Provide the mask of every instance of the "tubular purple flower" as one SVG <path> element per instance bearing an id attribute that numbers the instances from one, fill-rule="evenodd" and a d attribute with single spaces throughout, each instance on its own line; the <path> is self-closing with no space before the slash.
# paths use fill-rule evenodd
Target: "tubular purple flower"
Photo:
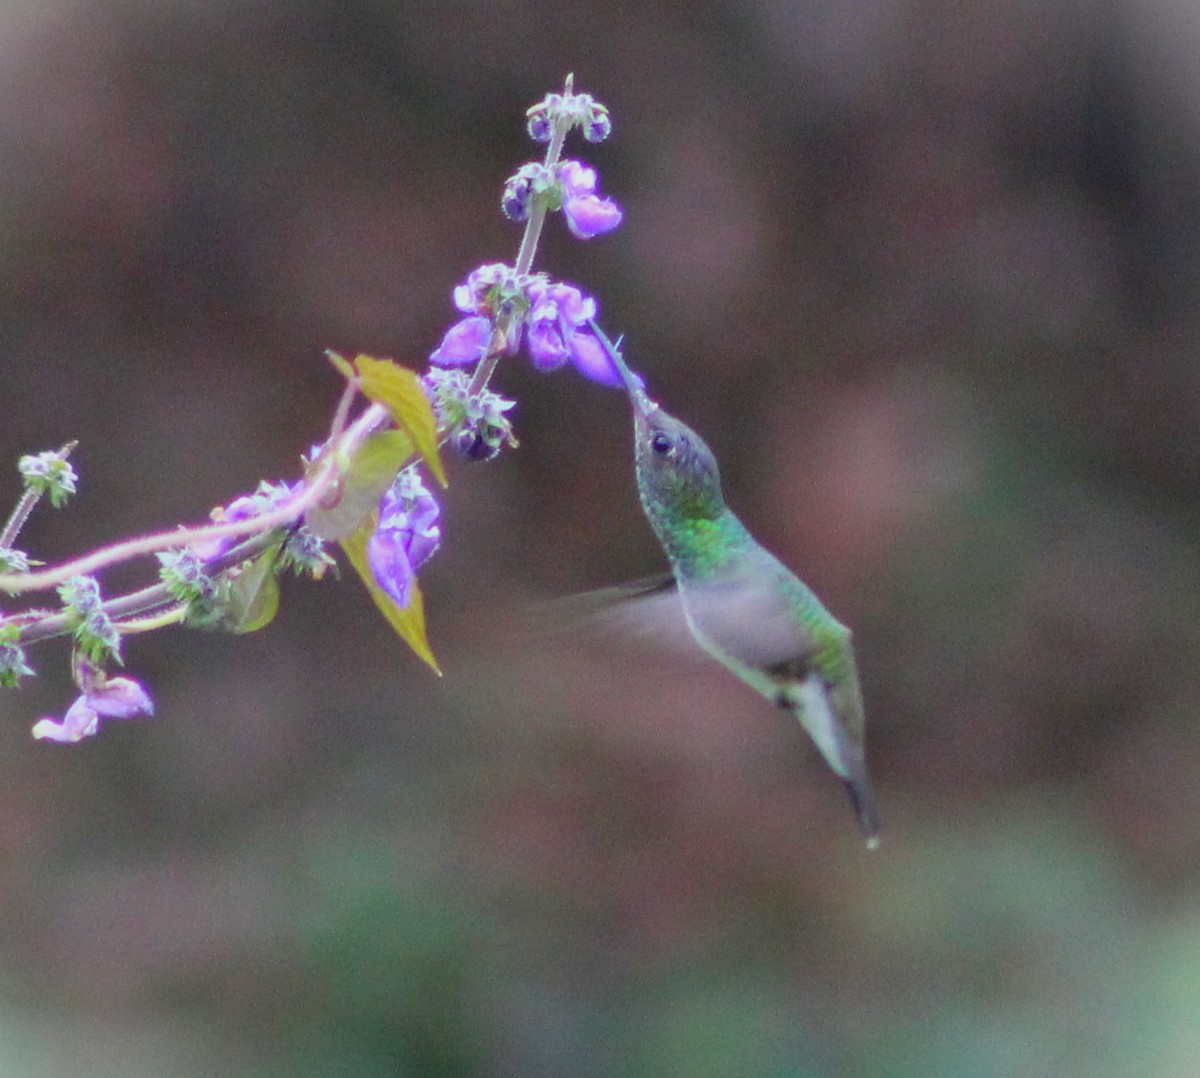
<path id="1" fill-rule="evenodd" d="M 620 373 L 595 336 L 588 329 L 578 329 L 571 339 L 571 361 L 583 375 L 593 381 L 615 387 L 621 387 L 624 383 Z"/>
<path id="2" fill-rule="evenodd" d="M 595 192 L 597 179 L 595 170 L 587 167 L 575 160 L 566 160 L 559 165 L 558 174 L 563 187 L 563 201 L 562 208 L 569 230 L 579 239 L 589 239 L 613 230 L 620 224 L 623 214 L 617 204 L 610 199 L 600 198 Z"/>
<path id="3" fill-rule="evenodd" d="M 107 678 L 102 686 L 86 694 L 87 703 L 101 716 L 107 718 L 125 719 L 140 714 L 152 715 L 154 710 L 153 703 L 143 686 L 134 679 L 122 677 Z"/>
<path id="4" fill-rule="evenodd" d="M 126 719 L 141 714 L 152 715 L 154 710 L 152 701 L 141 684 L 130 678 L 119 677 L 106 679 L 101 675 L 100 682 L 76 698 L 60 722 L 50 717 L 39 720 L 32 728 L 32 736 L 36 739 L 67 743 L 77 742 L 98 732 L 101 717 L 109 719 Z"/>
<path id="5" fill-rule="evenodd" d="M 73 703 L 60 722 L 50 717 L 41 718 L 32 728 L 32 736 L 39 740 L 47 740 L 63 743 L 73 743 L 96 734 L 99 726 L 99 717 L 95 710 L 89 706 L 85 696 L 80 696 Z"/>
<path id="6" fill-rule="evenodd" d="M 531 360 L 537 369 L 547 372 L 557 369 L 566 362 L 569 354 L 560 325 L 554 315 L 546 318 L 540 318 L 530 326 L 528 337 L 528 347 Z"/>
<path id="7" fill-rule="evenodd" d="M 557 369 L 569 360 L 583 375 L 591 380 L 612 386 L 623 384 L 619 373 L 586 325 L 596 314 L 596 300 L 585 295 L 576 287 L 563 283 L 544 286 L 535 293 L 529 317 L 528 344 L 531 360 L 538 369 L 546 371 Z"/>
<path id="8" fill-rule="evenodd" d="M 378 586 L 403 609 L 408 605 L 416 572 L 436 551 L 440 542 L 440 529 L 436 523 L 440 515 L 440 506 L 424 485 L 414 466 L 404 469 L 380 500 L 378 526 L 366 545 L 367 559 Z"/>
<path id="9" fill-rule="evenodd" d="M 578 288 L 562 283 L 557 283 L 540 288 L 532 298 L 528 330 L 528 346 L 531 360 L 538 369 L 546 371 L 557 369 L 571 357 L 571 341 L 578 327 L 595 316 L 595 301 L 590 297 L 585 297 Z"/>
<path id="10" fill-rule="evenodd" d="M 446 332 L 440 345 L 429 357 L 431 362 L 443 366 L 454 366 L 470 364 L 478 361 L 486 352 L 492 333 L 492 322 L 482 315 L 470 315 L 456 323 Z"/>

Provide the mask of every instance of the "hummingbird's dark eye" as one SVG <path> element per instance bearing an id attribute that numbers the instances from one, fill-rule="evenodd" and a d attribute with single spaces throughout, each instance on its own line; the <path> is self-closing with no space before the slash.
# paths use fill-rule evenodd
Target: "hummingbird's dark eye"
<path id="1" fill-rule="evenodd" d="M 671 449 L 673 444 L 671 439 L 665 434 L 660 432 L 655 434 L 651 440 L 651 447 L 653 451 L 659 454 L 663 454 L 668 453 Z"/>

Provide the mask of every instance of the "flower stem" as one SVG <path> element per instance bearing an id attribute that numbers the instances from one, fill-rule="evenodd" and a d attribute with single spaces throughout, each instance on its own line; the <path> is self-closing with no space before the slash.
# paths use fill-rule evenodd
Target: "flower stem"
<path id="1" fill-rule="evenodd" d="M 175 601 L 165 583 L 157 583 L 105 601 L 100 608 L 124 630 L 126 623 L 119 620 L 173 605 Z M 22 644 L 30 644 L 72 632 L 72 625 L 68 615 L 60 611 L 26 611 L 8 618 L 9 623 L 21 624 L 20 640 Z M 209 571 L 216 573 L 252 558 L 277 540 L 270 532 L 264 532 L 231 548 L 208 565 Z"/>
<path id="2" fill-rule="evenodd" d="M 187 615 L 187 607 L 181 603 L 158 614 L 142 618 L 128 620 L 116 623 L 116 627 L 122 635 L 128 635 L 153 631 L 174 624 L 182 623 Z"/>
<path id="3" fill-rule="evenodd" d="M 141 556 L 182 547 L 197 541 L 253 535 L 296 520 L 322 497 L 340 479 L 336 460 L 342 453 L 323 455 L 315 462 L 300 494 L 272 511 L 242 521 L 183 527 L 116 543 L 69 562 L 39 571 L 16 574 L 0 574 L 0 591 L 16 594 L 52 588 L 74 576 L 92 575 L 103 568 Z M 342 440 L 338 448 L 347 459 L 352 459 L 354 451 L 366 436 L 388 418 L 386 409 L 373 403 L 348 429 L 340 430 L 335 422 L 333 437 Z"/>
<path id="4" fill-rule="evenodd" d="M 476 366 L 468 391 L 470 397 L 477 397 L 488 385 L 505 347 L 512 315 L 496 322 L 487 352 Z M 529 274 L 533 264 L 547 212 L 544 204 L 540 199 L 535 201 L 526 224 L 514 266 L 515 273 L 519 276 Z M 565 139 L 574 121 L 564 108 L 555 120 L 544 162 L 547 168 L 553 168 L 560 158 Z M 563 97 L 569 97 L 573 91 L 573 73 L 566 75 Z"/>

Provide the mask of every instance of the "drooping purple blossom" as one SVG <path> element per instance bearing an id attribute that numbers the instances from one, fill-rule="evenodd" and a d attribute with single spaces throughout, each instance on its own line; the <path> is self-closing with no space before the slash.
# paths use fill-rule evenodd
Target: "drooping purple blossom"
<path id="1" fill-rule="evenodd" d="M 595 301 L 590 297 L 585 297 L 579 289 L 562 282 L 545 286 L 534 293 L 528 320 L 528 348 L 533 365 L 543 371 L 555 370 L 570 358 L 570 344 L 577 327 L 594 317 L 596 312 Z"/>
<path id="2" fill-rule="evenodd" d="M 403 609 L 408 605 L 416 572 L 437 550 L 440 542 L 440 529 L 436 522 L 441 514 L 437 501 L 424 485 L 414 465 L 401 471 L 380 502 L 378 524 L 366 547 L 367 560 L 377 585 Z"/>
<path id="3" fill-rule="evenodd" d="M 510 178 L 506 183 L 501 199 L 501 210 L 505 217 L 517 223 L 523 223 L 528 219 L 532 203 L 532 185 L 527 177 L 517 174 Z"/>
<path id="4" fill-rule="evenodd" d="M 593 381 L 606 385 L 620 388 L 623 384 L 620 373 L 611 359 L 591 330 L 585 327 L 577 328 L 572 340 L 572 362 L 582 375 Z"/>
<path id="5" fill-rule="evenodd" d="M 140 683 L 128 677 L 100 678 L 97 683 L 80 695 L 72 704 L 60 721 L 50 717 L 41 718 L 32 728 L 32 736 L 36 739 L 67 743 L 77 742 L 98 732 L 100 719 L 126 719 L 140 714 L 153 715 L 153 701 Z"/>
<path id="6" fill-rule="evenodd" d="M 486 352 L 491 338 L 493 329 L 491 321 L 486 317 L 478 315 L 470 315 L 453 324 L 445 334 L 440 345 L 430 356 L 430 362 L 444 366 L 454 366 L 474 363 L 481 359 Z"/>
<path id="7" fill-rule="evenodd" d="M 538 290 L 529 315 L 528 346 L 531 359 L 538 370 L 555 370 L 569 360 L 580 372 L 592 380 L 615 386 L 622 384 L 619 373 L 600 347 L 599 343 L 586 327 L 586 323 L 596 316 L 596 302 L 571 285 L 558 282 Z"/>
<path id="8" fill-rule="evenodd" d="M 620 224 L 623 214 L 619 207 L 613 200 L 596 195 L 597 176 L 595 170 L 575 160 L 565 160 L 558 165 L 558 175 L 563 188 L 562 199 L 562 211 L 572 234 L 581 239 L 590 239 L 613 230 Z"/>

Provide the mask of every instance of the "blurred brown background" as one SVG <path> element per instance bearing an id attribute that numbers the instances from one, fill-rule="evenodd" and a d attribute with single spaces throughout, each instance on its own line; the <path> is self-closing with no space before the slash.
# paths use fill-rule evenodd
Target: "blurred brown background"
<path id="1" fill-rule="evenodd" d="M 492 465 L 453 464 L 441 553 L 423 575 L 440 682 L 403 650 L 351 580 L 288 587 L 277 623 L 247 639 L 167 632 L 128 647 L 129 670 L 152 686 L 160 712 L 72 749 L 30 742 L 31 721 L 71 700 L 62 645 L 37 649 L 38 682 L 0 699 L 0 1075 L 827 1076 L 1187 1075 L 1200 1072 L 1200 362 L 1200 14 L 1185 0 L 975 3 L 748 0 L 715 4 L 410 4 L 377 0 L 137 2 L 10 0 L 0 8 L 0 322 L 4 460 L 78 437 L 82 492 L 68 512 L 38 512 L 23 544 L 46 560 L 205 513 L 265 477 L 295 477 L 299 454 L 323 434 L 339 388 L 321 350 L 367 351 L 419 367 L 455 316 L 449 293 L 474 265 L 514 256 L 518 231 L 497 213 L 502 181 L 531 155 L 522 112 L 568 72 L 613 109 L 614 139 L 577 147 L 628 214 L 617 234 L 579 245 L 553 221 L 540 266 L 591 291 L 655 393 L 715 446 L 733 507 L 856 631 L 886 832 L 878 855 L 865 854 L 840 789 L 796 727 L 730 678 L 579 633 L 547 638 L 528 615 L 541 600 L 658 571 L 663 562 L 635 501 L 626 402 L 568 372 L 540 377 L 521 359 L 501 369 L 523 447 Z M 110 590 L 146 579 L 134 571 L 105 578 Z"/>

